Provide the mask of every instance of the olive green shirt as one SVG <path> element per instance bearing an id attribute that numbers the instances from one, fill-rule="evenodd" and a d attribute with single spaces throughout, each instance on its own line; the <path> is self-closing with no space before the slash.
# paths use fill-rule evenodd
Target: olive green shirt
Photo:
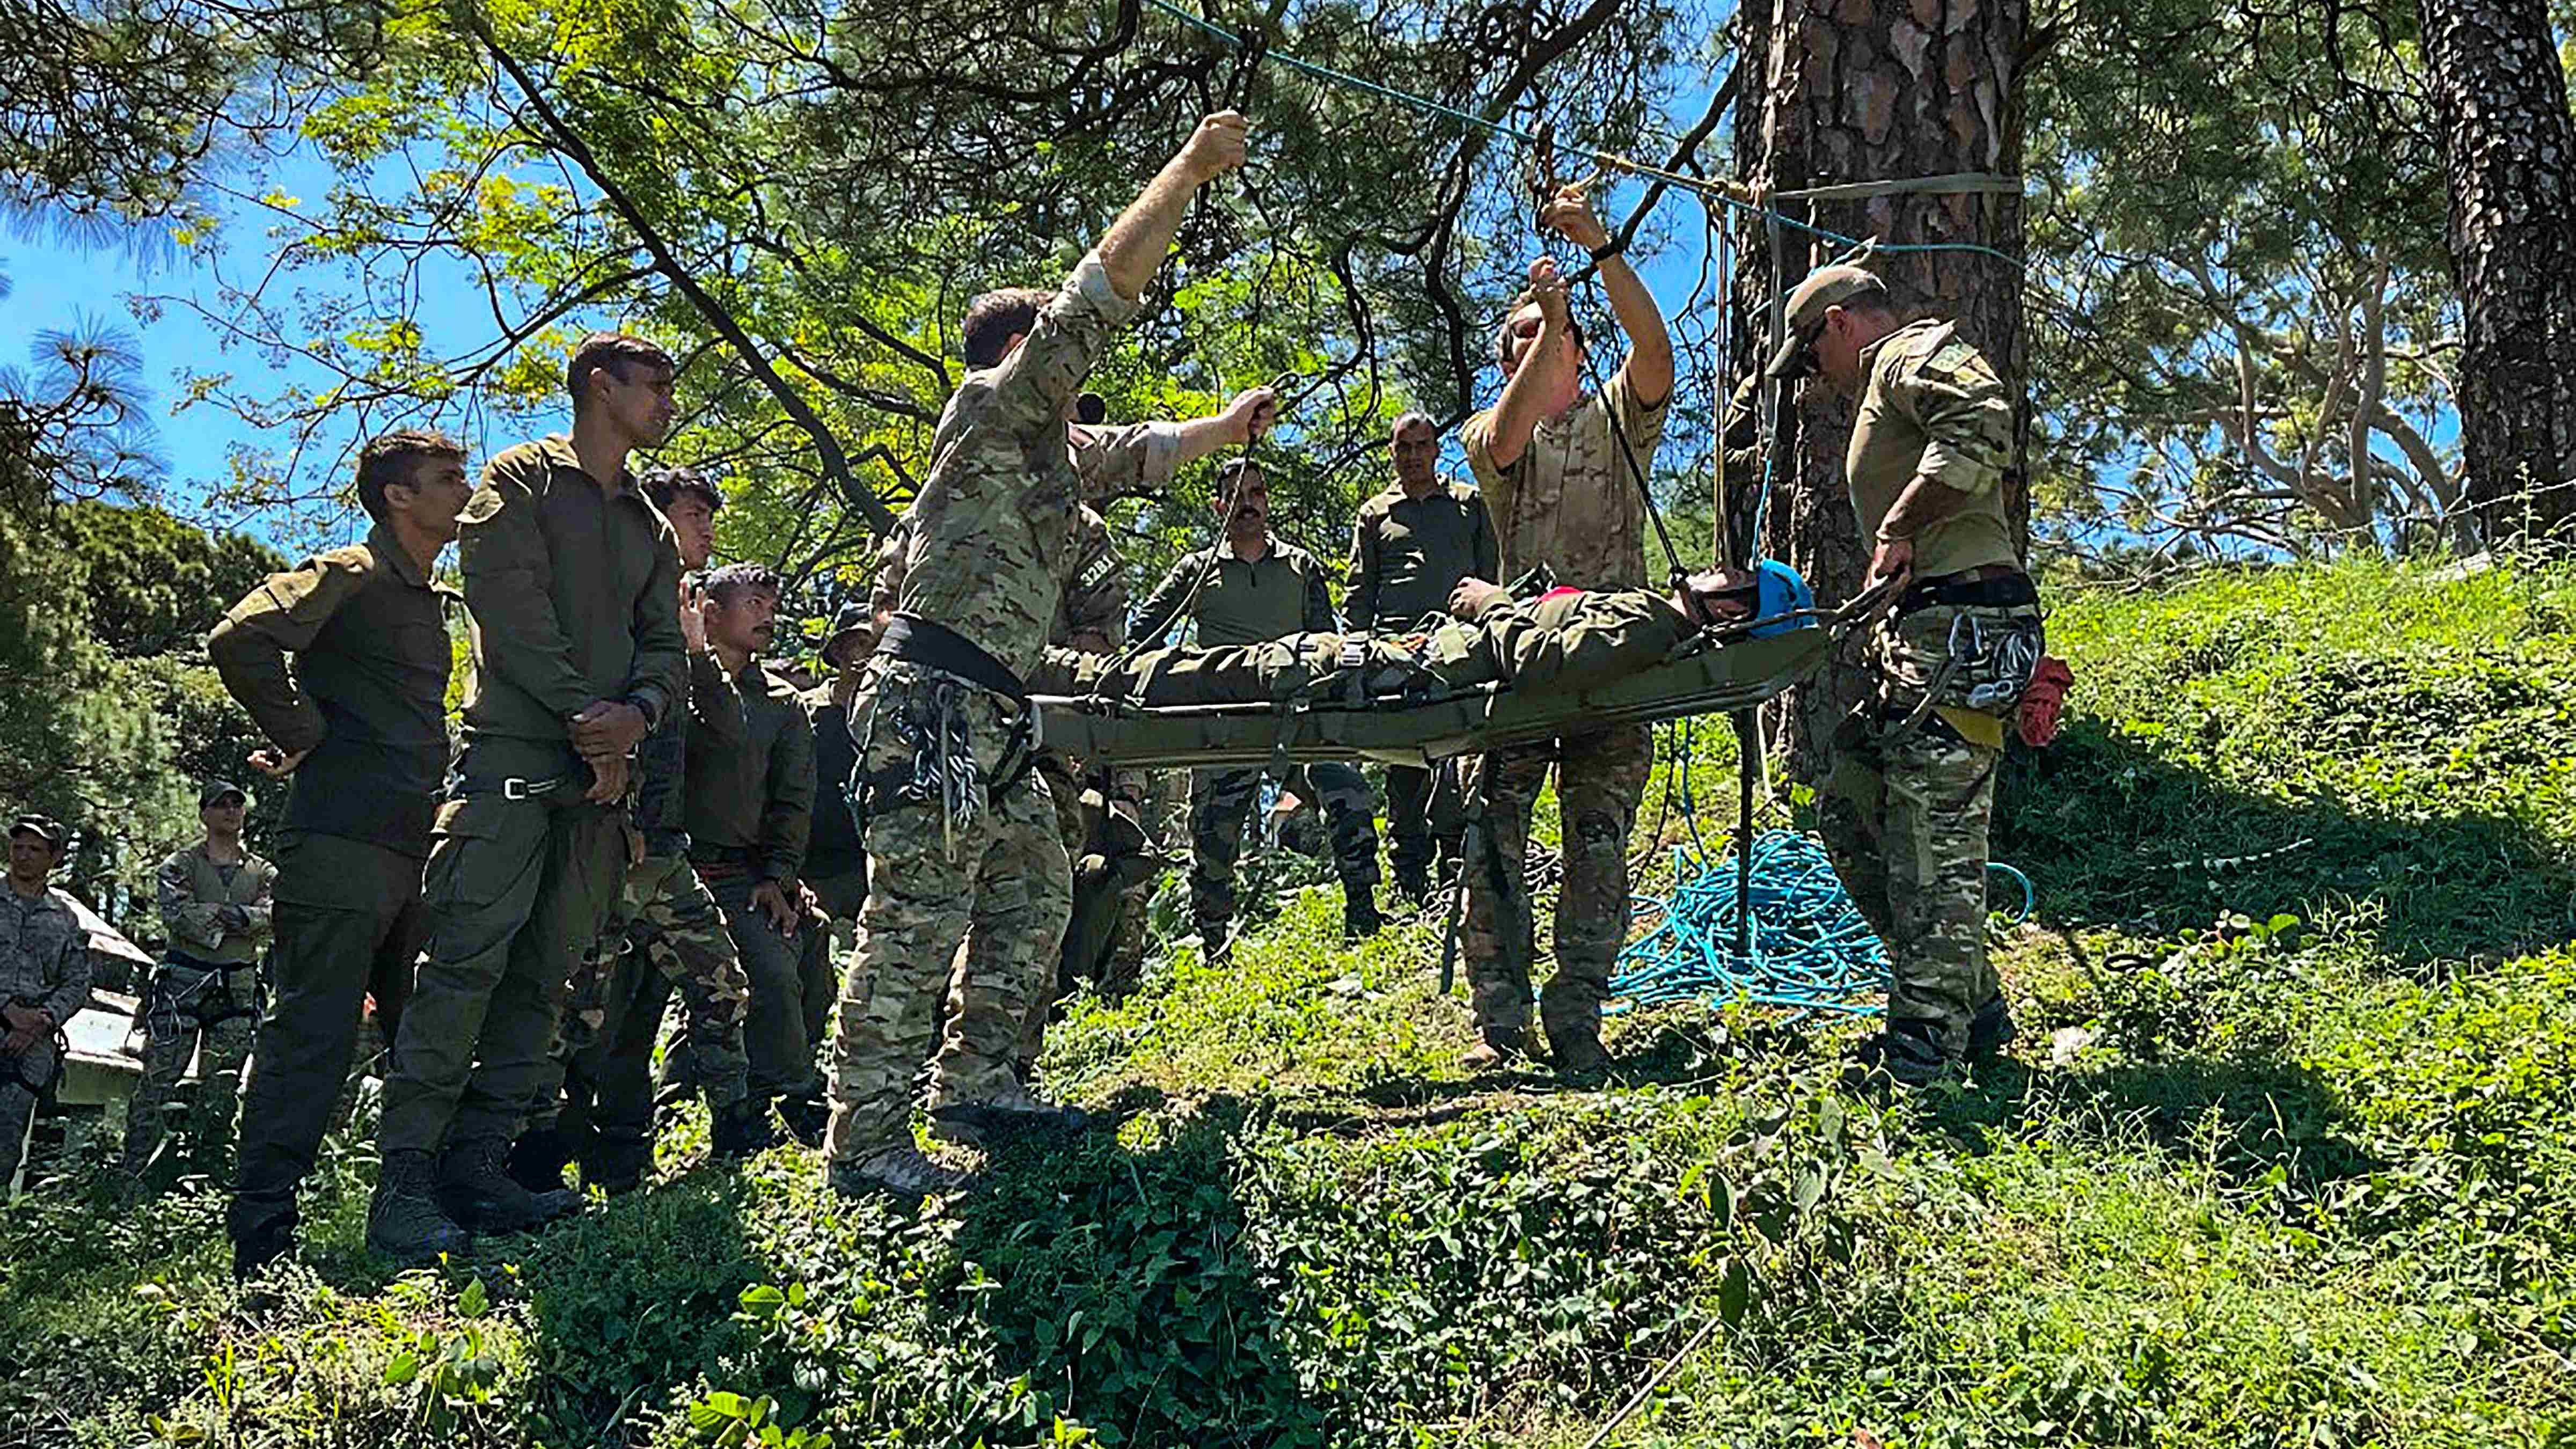
<path id="1" fill-rule="evenodd" d="M 463 711 L 468 740 L 481 735 L 551 742 L 569 741 L 569 720 L 597 700 L 629 700 L 657 720 L 682 698 L 687 668 L 677 614 L 679 560 L 672 528 L 626 475 L 605 487 L 582 470 L 568 437 L 557 435 L 509 449 L 491 460 L 460 521 L 459 550 L 475 677 Z"/>
<path id="2" fill-rule="evenodd" d="M 1155 642 L 1170 632 L 1186 602 L 1200 648 L 1260 642 L 1303 632 L 1329 632 L 1336 628 L 1323 569 L 1311 553 L 1273 538 L 1259 559 L 1248 563 L 1236 556 L 1230 543 L 1216 544 L 1214 567 L 1209 567 L 1207 549 L 1185 556 L 1145 601 L 1134 639 Z M 1193 601 L 1189 593 L 1204 569 L 1208 577 Z"/>
<path id="3" fill-rule="evenodd" d="M 686 752 L 686 828 L 693 857 L 747 854 L 753 872 L 760 880 L 788 882 L 800 876 L 809 837 L 817 781 L 811 718 L 794 683 L 756 659 L 729 679 L 712 654 L 691 656 L 688 662 L 690 726 Z"/>
<path id="4" fill-rule="evenodd" d="M 269 579 L 234 606 L 208 636 L 207 650 L 226 688 L 281 751 L 309 753 L 291 777 L 284 828 L 370 841 L 421 859 L 427 855 L 432 815 L 451 752 L 444 707 L 451 662 L 447 597 L 381 522 L 358 545 L 326 552 Z"/>
<path id="5" fill-rule="evenodd" d="M 2012 455 L 2014 398 L 1976 347 L 1955 337 L 1955 324 L 1926 320 L 1909 324 L 1875 343 L 1860 359 L 1866 378 L 1844 462 L 1850 498 L 1866 545 L 1904 490 L 1919 476 L 1967 496 L 1954 512 L 1921 530 L 1914 540 L 1913 577 L 1926 580 L 1992 564 L 2021 566 L 1999 484 Z"/>
<path id="6" fill-rule="evenodd" d="M 1397 484 L 1362 504 L 1355 526 L 1346 607 L 1353 630 L 1403 627 L 1429 616 L 1445 615 L 1449 595 L 1463 577 L 1499 580 L 1500 558 L 1496 536 L 1481 495 L 1471 487 L 1444 481 L 1421 499 L 1413 499 Z"/>

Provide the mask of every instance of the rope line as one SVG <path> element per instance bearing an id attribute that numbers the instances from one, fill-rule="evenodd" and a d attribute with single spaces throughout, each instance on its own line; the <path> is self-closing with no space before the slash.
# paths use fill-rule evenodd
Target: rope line
<path id="1" fill-rule="evenodd" d="M 1741 182 L 1704 180 L 1612 152 L 1578 147 L 1563 147 L 1604 167 L 1651 179 L 1847 247 L 1863 246 L 1862 240 L 1784 214 L 1754 199 L 1755 193 Z M 1430 115 L 1447 118 L 1535 150 L 1548 142 L 1537 134 L 1446 104 L 1263 46 L 1254 63 L 1273 61 L 1316 79 L 1345 86 Z M 1897 192 L 1991 192 L 2020 189 L 2019 179 L 1978 173 L 1963 173 L 1943 176 L 1840 184 L 1777 195 L 1839 199 Z M 1975 242 L 1879 243 L 1878 253 L 1966 252 L 1995 258 L 2018 269 L 2026 267 L 2024 260 Z M 1230 46 L 1246 50 L 1254 44 L 1243 35 L 1187 11 L 1168 0 L 1145 0 L 1146 5 Z"/>
<path id="2" fill-rule="evenodd" d="M 1735 1002 L 1861 1017 L 1882 1012 L 1892 970 L 1883 945 L 1838 879 L 1820 840 L 1803 832 L 1770 829 L 1753 838 L 1749 959 L 1738 954 L 1734 852 L 1713 862 L 1685 845 L 1674 849 L 1676 885 L 1671 896 L 1637 898 L 1639 912 L 1662 916 L 1655 928 L 1622 951 L 1608 988 L 1622 1009 L 1689 1001 L 1719 1007 Z M 2009 865 L 1994 861 L 1987 869 L 2021 890 L 2021 908 L 2006 919 L 2016 925 L 2030 916 L 2034 902 L 2029 878 Z"/>

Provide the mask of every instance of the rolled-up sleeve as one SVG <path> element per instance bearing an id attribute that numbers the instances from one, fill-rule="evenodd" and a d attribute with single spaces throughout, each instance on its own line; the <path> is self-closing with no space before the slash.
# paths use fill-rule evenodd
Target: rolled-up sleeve
<path id="1" fill-rule="evenodd" d="M 1022 345 L 997 366 L 993 397 L 1014 431 L 1025 434 L 1041 428 L 1061 428 L 1070 403 L 1120 327 L 1134 316 L 1140 304 L 1119 295 L 1096 254 L 1087 254 L 1048 305 L 1042 309 Z"/>
<path id="2" fill-rule="evenodd" d="M 2013 403 L 2010 394 L 1979 353 L 1965 343 L 1952 343 L 1929 359 L 1894 371 L 1887 389 L 1888 398 L 1920 427 L 1926 440 L 1915 475 L 1962 494 L 1981 494 L 1997 486 L 2012 451 Z"/>
<path id="3" fill-rule="evenodd" d="M 1090 429 L 1092 441 L 1079 460 L 1087 492 L 1096 499 L 1124 489 L 1168 484 L 1177 470 L 1179 435 L 1176 425 L 1164 422 L 1148 422 L 1124 427 Z"/>

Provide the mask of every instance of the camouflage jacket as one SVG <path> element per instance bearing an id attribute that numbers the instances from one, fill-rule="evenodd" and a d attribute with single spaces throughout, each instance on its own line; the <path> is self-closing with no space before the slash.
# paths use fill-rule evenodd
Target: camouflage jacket
<path id="1" fill-rule="evenodd" d="M 276 871 L 270 862 L 244 851 L 244 859 L 228 881 L 202 842 L 168 856 L 155 875 L 157 904 L 171 950 L 198 960 L 233 965 L 255 961 L 261 943 L 271 935 L 272 892 Z M 230 925 L 221 918 L 227 905 L 240 907 L 242 924 Z"/>
<path id="2" fill-rule="evenodd" d="M 902 528 L 905 552 L 897 602 L 901 611 L 951 629 L 1023 677 L 1039 662 L 1053 627 L 1080 533 L 1080 508 L 1093 487 L 1073 461 L 1066 424 L 1069 403 L 1114 334 L 1138 306 L 1117 294 L 1098 258 L 1088 255 L 1040 314 L 1023 343 L 998 365 L 969 374 L 944 409 L 933 440 L 932 463 Z"/>
<path id="3" fill-rule="evenodd" d="M 2020 564 L 1998 482 L 2012 455 L 2014 400 L 1977 348 L 1956 338 L 1954 324 L 1926 320 L 1907 325 L 1877 342 L 1860 359 L 1867 376 L 1845 458 L 1847 483 L 1863 541 L 1871 539 L 1900 495 L 1919 476 L 1967 496 L 1963 504 L 1916 535 L 1913 572 L 1921 580 L 1992 564 Z"/>
<path id="4" fill-rule="evenodd" d="M 90 964 L 87 940 L 66 897 L 51 888 L 32 900 L 20 895 L 13 885 L 0 885 L 0 1003 L 36 1005 L 46 1011 L 60 1027 L 88 1000 Z"/>

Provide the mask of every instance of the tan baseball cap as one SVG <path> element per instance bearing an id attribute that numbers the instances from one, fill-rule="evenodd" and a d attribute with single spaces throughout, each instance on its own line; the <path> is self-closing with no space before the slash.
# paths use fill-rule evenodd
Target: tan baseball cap
<path id="1" fill-rule="evenodd" d="M 1809 365 L 1804 360 L 1816 330 L 1822 326 L 1827 310 L 1873 292 L 1884 296 L 1887 286 L 1877 274 L 1855 265 L 1835 264 L 1816 268 L 1791 291 L 1783 307 L 1783 341 L 1765 370 L 1766 377 L 1787 378 L 1802 375 Z"/>

